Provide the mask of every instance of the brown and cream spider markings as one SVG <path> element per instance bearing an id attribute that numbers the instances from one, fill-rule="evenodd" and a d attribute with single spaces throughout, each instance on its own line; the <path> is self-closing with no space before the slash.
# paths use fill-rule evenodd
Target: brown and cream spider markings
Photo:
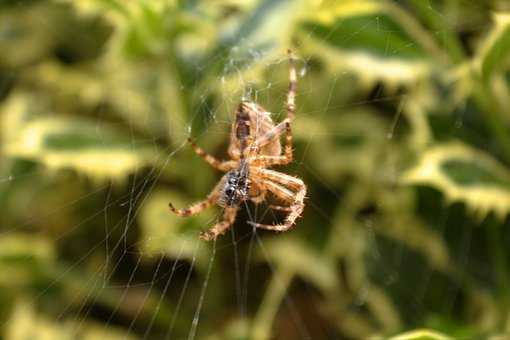
<path id="1" fill-rule="evenodd" d="M 187 208 L 177 209 L 169 202 L 170 210 L 180 216 L 190 216 L 198 213 L 214 204 L 224 208 L 223 219 L 208 230 L 200 233 L 200 238 L 206 240 L 214 240 L 218 236 L 222 234 L 234 223 L 236 215 L 241 203 L 250 200 L 256 203 L 264 201 L 268 192 L 281 201 L 283 205 L 269 205 L 272 209 L 288 212 L 283 224 L 271 225 L 249 222 L 251 226 L 277 231 L 285 231 L 292 227 L 304 208 L 304 201 L 306 194 L 306 187 L 302 180 L 284 173 L 269 169 L 271 166 L 289 164 L 293 160 L 291 123 L 294 119 L 297 79 L 293 56 L 289 49 L 289 85 L 286 104 L 287 116 L 281 123 L 275 124 L 266 110 L 256 103 L 243 100 L 238 106 L 232 128 L 228 153 L 231 160 L 221 161 L 210 155 L 190 140 L 189 141 L 194 151 L 213 167 L 226 173 L 205 200 L 193 204 Z M 283 153 L 280 137 L 284 132 L 286 140 Z"/>

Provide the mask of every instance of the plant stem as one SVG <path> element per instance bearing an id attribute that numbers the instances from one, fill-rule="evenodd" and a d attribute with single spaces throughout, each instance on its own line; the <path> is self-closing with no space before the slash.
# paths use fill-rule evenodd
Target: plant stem
<path id="1" fill-rule="evenodd" d="M 251 339 L 256 340 L 265 340 L 270 338 L 271 329 L 273 324 L 273 321 L 284 297 L 288 287 L 294 275 L 294 271 L 288 268 L 282 268 L 280 267 L 274 272 L 260 307 L 254 320 Z"/>
<path id="2" fill-rule="evenodd" d="M 493 135 L 502 151 L 502 155 L 507 163 L 510 163 L 510 135 L 506 123 L 502 117 L 501 112 L 502 108 L 499 107 L 497 99 L 493 95 L 487 80 L 485 81 L 478 79 L 479 86 L 473 91 L 474 98 L 477 104 L 485 114 L 486 119 L 485 119 L 487 127 Z"/>
<path id="3" fill-rule="evenodd" d="M 505 322 L 508 317 L 508 311 L 510 299 L 510 273 L 508 269 L 508 263 L 505 252 L 503 250 L 501 243 L 501 233 L 500 229 L 501 227 L 497 221 L 496 217 L 491 217 L 491 219 L 487 226 L 487 232 L 488 244 L 491 252 L 493 269 L 494 273 L 494 278 L 498 287 L 498 292 L 500 304 L 500 321 Z"/>
<path id="4" fill-rule="evenodd" d="M 441 10 L 434 9 L 429 1 L 419 0 L 411 0 L 410 2 L 412 7 L 418 12 L 420 16 L 430 28 L 437 32 L 441 32 L 441 36 L 442 46 L 454 63 L 459 63 L 465 60 L 465 54 L 462 45 L 457 36 L 453 33 L 454 29 L 451 27 L 451 22 L 448 21 L 448 15 L 441 13 Z"/>
<path id="5" fill-rule="evenodd" d="M 404 29 L 412 37 L 436 59 L 444 64 L 448 63 L 450 56 L 437 45 L 435 39 L 432 38 L 429 32 L 424 29 L 416 19 L 399 6 L 388 1 L 385 5 L 388 14 L 398 22 Z"/>

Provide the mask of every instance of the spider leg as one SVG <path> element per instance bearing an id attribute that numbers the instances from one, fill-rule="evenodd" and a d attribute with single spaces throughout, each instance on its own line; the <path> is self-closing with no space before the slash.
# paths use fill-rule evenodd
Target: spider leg
<path id="1" fill-rule="evenodd" d="M 261 136 L 255 141 L 251 147 L 252 153 L 257 154 L 257 150 L 269 143 L 280 136 L 285 130 L 286 134 L 286 138 L 287 142 L 284 151 L 284 155 L 280 156 L 264 155 L 257 155 L 252 158 L 263 162 L 266 166 L 275 165 L 282 165 L 286 164 L 291 163 L 293 158 L 292 153 L 292 137 L 290 127 L 290 119 L 286 117 L 286 119 Z"/>
<path id="2" fill-rule="evenodd" d="M 250 185 L 249 193 L 249 197 L 251 201 L 257 204 L 258 204 L 264 201 L 265 199 L 266 194 L 267 190 L 264 185 L 256 184 L 256 183 L 252 181 Z"/>
<path id="3" fill-rule="evenodd" d="M 263 184 L 267 189 L 269 191 L 273 194 L 279 199 L 285 202 L 292 203 L 294 200 L 295 196 L 294 192 L 293 192 L 282 185 L 279 184 L 267 179 L 263 179 L 262 182 Z"/>
<path id="4" fill-rule="evenodd" d="M 260 148 L 277 138 L 284 132 L 288 130 L 287 124 L 288 125 L 290 124 L 290 120 L 291 119 L 287 118 L 261 135 L 253 142 L 252 147 L 253 148 Z"/>
<path id="5" fill-rule="evenodd" d="M 224 212 L 222 221 L 217 223 L 209 229 L 200 233 L 200 238 L 207 241 L 214 240 L 220 235 L 222 234 L 234 223 L 238 208 L 238 205 L 233 207 L 227 207 Z"/>
<path id="6" fill-rule="evenodd" d="M 277 231 L 285 231 L 289 229 L 294 225 L 295 221 L 301 214 L 304 208 L 304 201 L 306 194 L 306 186 L 301 182 L 300 186 L 296 193 L 294 193 L 281 185 L 265 179 L 263 182 L 272 193 L 279 198 L 287 202 L 291 203 L 288 207 L 289 214 L 285 217 L 284 223 L 275 225 L 269 225 L 252 222 L 247 222 L 253 226 L 259 228 Z M 280 210 L 287 210 L 287 207 L 280 207 L 286 209 L 277 209 Z"/>
<path id="7" fill-rule="evenodd" d="M 254 157 L 250 159 L 260 163 L 265 167 L 268 167 L 274 165 L 284 165 L 289 163 L 293 160 L 291 159 L 290 159 L 285 156 L 275 156 L 263 155 L 254 156 Z"/>
<path id="8" fill-rule="evenodd" d="M 285 136 L 286 142 L 284 148 L 284 158 L 280 162 L 282 163 L 272 163 L 275 164 L 287 164 L 292 162 L 293 158 L 292 145 L 293 147 L 293 138 L 291 126 L 291 122 L 294 120 L 296 107 L 295 105 L 295 101 L 297 85 L 297 76 L 295 67 L 294 62 L 294 57 L 292 52 L 289 48 L 288 52 L 289 58 L 289 84 L 287 96 L 286 108 L 287 114 L 287 118 L 280 124 L 284 124 L 286 133 Z"/>
<path id="9" fill-rule="evenodd" d="M 286 104 L 287 118 L 263 135 L 257 138 L 252 147 L 256 150 L 278 137 L 285 131 L 285 136 L 286 142 L 284 148 L 284 156 L 259 156 L 256 158 L 263 161 L 268 165 L 287 164 L 292 162 L 293 158 L 292 145 L 293 147 L 293 138 L 291 126 L 291 122 L 294 120 L 295 112 L 295 100 L 297 85 L 297 76 L 292 52 L 288 49 L 289 59 L 289 85 Z"/>
<path id="10" fill-rule="evenodd" d="M 221 161 L 209 154 L 195 143 L 191 138 L 188 138 L 188 141 L 196 154 L 198 155 L 214 168 L 215 168 L 221 171 L 226 171 L 230 170 L 233 166 L 231 161 Z"/>
<path id="11" fill-rule="evenodd" d="M 294 57 L 292 52 L 289 48 L 288 52 L 289 58 L 289 84 L 287 96 L 287 101 L 286 105 L 287 111 L 287 116 L 291 121 L 294 119 L 295 109 L 295 100 L 297 85 L 297 76 L 295 67 L 294 62 Z"/>
<path id="12" fill-rule="evenodd" d="M 221 189 L 225 180 L 222 178 L 219 183 L 218 183 L 207 197 L 206 199 L 195 203 L 186 208 L 176 209 L 170 201 L 169 204 L 169 209 L 174 213 L 182 217 L 187 217 L 198 213 L 208 208 L 212 205 L 216 203 L 219 198 Z"/>
<path id="13" fill-rule="evenodd" d="M 269 169 L 257 167 L 251 170 L 254 175 L 262 176 L 264 179 L 268 179 L 273 182 L 285 185 L 293 189 L 299 190 L 304 184 L 302 180 L 298 178 L 291 176 L 281 172 Z"/>

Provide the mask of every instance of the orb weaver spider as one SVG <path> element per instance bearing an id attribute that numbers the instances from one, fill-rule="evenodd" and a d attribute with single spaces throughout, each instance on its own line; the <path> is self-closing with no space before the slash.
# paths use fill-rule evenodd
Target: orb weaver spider
<path id="1" fill-rule="evenodd" d="M 289 49 L 289 84 L 286 103 L 287 116 L 280 124 L 275 124 L 266 110 L 255 102 L 247 101 L 241 101 L 235 113 L 235 119 L 232 126 L 228 151 L 231 160 L 222 161 L 207 153 L 190 139 L 188 141 L 195 152 L 214 168 L 226 172 L 205 200 L 197 202 L 184 209 L 177 209 L 169 202 L 170 211 L 182 217 L 194 215 L 215 204 L 224 208 L 222 220 L 214 225 L 209 229 L 200 233 L 200 238 L 204 240 L 213 240 L 223 233 L 234 223 L 238 209 L 243 202 L 250 200 L 257 204 L 264 201 L 268 192 L 281 201 L 281 205 L 269 205 L 271 209 L 288 212 L 282 224 L 269 225 L 248 221 L 254 227 L 277 231 L 286 231 L 294 225 L 296 220 L 302 213 L 305 205 L 306 187 L 301 179 L 270 169 L 271 166 L 290 164 L 293 159 L 291 124 L 295 114 L 295 101 L 297 82 L 297 78 L 293 54 Z M 285 143 L 283 153 L 280 138 L 285 133 Z"/>

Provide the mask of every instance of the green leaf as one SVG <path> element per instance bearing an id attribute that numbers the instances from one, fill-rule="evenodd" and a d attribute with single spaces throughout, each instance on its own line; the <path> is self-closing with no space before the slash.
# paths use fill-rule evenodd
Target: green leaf
<path id="1" fill-rule="evenodd" d="M 37 19 L 43 17 L 52 22 L 58 22 L 59 18 L 53 6 L 45 5 L 47 6 L 29 6 L 26 8 L 23 6 L 17 6 L 13 8 L 2 8 L 0 15 L 0 51 L 0 66 L 16 67 L 29 64 L 47 55 L 54 47 L 55 41 L 58 31 L 56 25 L 48 25 L 43 21 Z"/>
<path id="2" fill-rule="evenodd" d="M 75 339 L 76 334 L 70 324 L 64 322 L 59 324 L 51 322 L 49 319 L 38 316 L 35 314 L 33 306 L 27 302 L 20 301 L 16 306 L 11 317 L 6 326 L 6 338 L 13 340 L 38 339 L 70 340 Z"/>
<path id="3" fill-rule="evenodd" d="M 483 77 L 486 81 L 488 79 L 504 66 L 507 57 L 510 51 L 510 14 L 504 13 L 495 13 L 493 16 L 493 27 L 484 41 L 479 51 L 478 56 L 475 60 L 481 62 L 481 69 Z"/>
<path id="4" fill-rule="evenodd" d="M 35 160 L 53 169 L 70 168 L 88 175 L 94 178 L 111 178 L 122 179 L 130 173 L 152 164 L 155 160 L 156 154 L 153 148 L 137 141 L 134 137 L 128 135 L 107 124 L 98 125 L 95 121 L 77 118 L 69 118 L 63 117 L 48 117 L 33 119 L 27 122 L 23 126 L 4 146 L 4 151 L 7 156 Z"/>
<path id="5" fill-rule="evenodd" d="M 216 81 L 219 73 L 222 80 L 221 89 L 228 98 L 232 98 L 232 94 L 244 90 L 247 84 L 257 82 L 264 78 L 263 74 L 267 69 L 268 64 L 287 57 L 287 49 L 292 48 L 291 38 L 293 33 L 295 23 L 302 14 L 306 7 L 306 3 L 301 1 L 281 0 L 262 0 L 253 9 L 248 11 L 234 21 L 222 26 L 219 33 L 218 47 L 212 51 L 210 59 L 218 60 L 217 56 L 222 55 L 228 59 L 227 63 L 225 59 L 219 59 L 220 63 L 216 66 L 217 72 L 212 79 Z"/>
<path id="6" fill-rule="evenodd" d="M 369 112 L 362 110 L 354 110 L 347 113 L 343 113 L 327 123 L 318 121 L 316 117 L 310 116 L 305 116 L 296 121 L 295 126 L 296 136 L 305 140 L 310 140 L 310 144 L 306 154 L 307 159 L 330 182 L 341 180 L 346 175 L 354 175 L 366 178 L 370 178 L 379 167 L 380 163 L 379 155 L 387 142 L 387 128 L 385 122 L 379 117 Z M 324 158 L 325 153 L 328 157 Z"/>
<path id="7" fill-rule="evenodd" d="M 83 321 L 67 319 L 62 321 L 56 322 L 49 317 L 37 313 L 34 306 L 29 302 L 22 300 L 18 300 L 12 313 L 10 318 L 5 326 L 5 333 L 6 339 L 14 340 L 37 339 L 68 340 L 78 339 L 89 340 L 121 340 L 119 339 L 132 340 L 136 338 L 126 331 L 111 325 L 106 326 Z"/>
<path id="8" fill-rule="evenodd" d="M 242 62 L 244 58 L 262 57 L 280 46 L 286 46 L 290 47 L 290 43 L 289 39 L 291 35 L 292 25 L 297 15 L 301 13 L 300 2 L 295 2 L 287 0 L 282 1 L 270 0 L 263 0 L 251 11 L 247 12 L 245 17 L 242 18 L 237 28 L 230 35 L 226 35 L 220 43 L 223 49 L 234 53 L 238 60 Z"/>
<path id="9" fill-rule="evenodd" d="M 346 1 L 344 2 L 327 2 L 318 9 L 309 13 L 302 26 L 301 35 L 303 42 L 303 48 L 310 54 L 326 60 L 326 65 L 336 72 L 352 72 L 359 77 L 362 83 L 367 86 L 373 86 L 376 82 L 381 81 L 387 86 L 389 91 L 396 90 L 399 85 L 411 85 L 430 75 L 432 69 L 431 57 L 444 58 L 444 53 L 435 44 L 434 39 L 420 26 L 419 22 L 396 5 L 388 1 Z M 434 64 L 436 71 L 438 65 Z"/>
<path id="10" fill-rule="evenodd" d="M 414 330 L 396 335 L 389 338 L 391 340 L 449 340 L 453 338 L 439 332 L 433 330 L 423 329 Z"/>
<path id="11" fill-rule="evenodd" d="M 510 209 L 510 174 L 507 169 L 487 154 L 459 142 L 453 142 L 446 144 L 434 146 L 424 153 L 416 164 L 403 175 L 402 182 L 409 184 L 421 184 L 433 186 L 442 192 L 450 202 L 460 201 L 464 203 L 480 217 L 483 217 L 492 211 L 500 218 L 504 218 Z"/>
<path id="12" fill-rule="evenodd" d="M 414 42 L 390 16 L 380 14 L 375 16 L 371 15 L 356 16 L 343 18 L 336 20 L 329 25 L 325 25 L 316 23 L 308 23 L 304 25 L 304 30 L 310 33 L 314 37 L 319 40 L 340 49 L 355 51 L 363 51 L 380 58 L 416 59 L 424 57 L 424 52 L 422 48 Z M 332 31 L 332 26 L 335 27 Z"/>
<path id="13" fill-rule="evenodd" d="M 5 233 L 0 235 L 0 271 L 3 275 L 0 275 L 0 286 L 13 287 L 19 287 L 33 282 L 42 272 L 46 267 L 54 262 L 56 254 L 53 244 L 48 240 L 39 236 L 35 235 L 19 233 Z"/>
<path id="14" fill-rule="evenodd" d="M 110 55 L 102 61 L 100 69 L 104 71 L 105 77 L 102 84 L 104 99 L 113 106 L 118 114 L 131 124 L 142 130 L 157 136 L 169 136 L 173 141 L 180 142 L 186 138 L 188 133 L 187 129 L 189 122 L 187 116 L 187 108 L 184 93 L 174 71 L 165 64 L 147 64 L 119 59 L 119 55 Z"/>

